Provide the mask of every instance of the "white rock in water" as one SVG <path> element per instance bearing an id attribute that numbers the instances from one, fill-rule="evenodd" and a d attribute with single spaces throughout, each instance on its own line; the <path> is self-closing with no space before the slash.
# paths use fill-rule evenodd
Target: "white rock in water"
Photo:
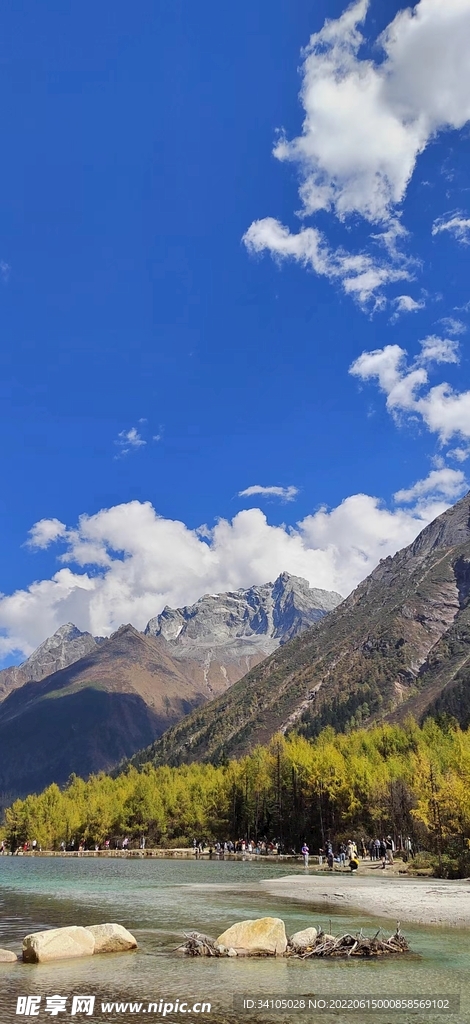
<path id="1" fill-rule="evenodd" d="M 287 947 L 287 941 L 284 923 L 282 919 L 267 917 L 259 919 L 243 921 L 235 924 L 218 937 L 217 943 L 237 950 L 245 950 L 251 953 L 268 953 L 278 955 L 283 955 Z"/>
<path id="2" fill-rule="evenodd" d="M 317 937 L 317 929 L 313 927 L 309 927 L 293 934 L 290 938 L 290 944 L 298 948 L 305 948 L 313 945 Z"/>
<path id="3" fill-rule="evenodd" d="M 133 935 L 121 925 L 116 923 L 106 923 L 98 925 L 90 926 L 85 929 L 92 934 L 95 944 L 94 953 L 107 953 L 125 951 L 137 948 L 137 942 Z"/>
<path id="4" fill-rule="evenodd" d="M 38 963 L 71 958 L 90 956 L 94 953 L 95 945 L 95 940 L 91 932 L 86 928 L 74 926 L 52 929 L 27 935 L 23 942 L 23 961 L 33 963 Z"/>
<path id="5" fill-rule="evenodd" d="M 17 961 L 17 956 L 14 952 L 4 949 L 0 949 L 0 963 L 8 963 Z"/>

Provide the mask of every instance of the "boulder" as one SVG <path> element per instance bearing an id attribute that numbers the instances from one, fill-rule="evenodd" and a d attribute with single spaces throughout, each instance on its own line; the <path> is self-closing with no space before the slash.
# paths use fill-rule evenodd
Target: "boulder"
<path id="1" fill-rule="evenodd" d="M 23 961 L 31 963 L 38 963 L 64 959 L 89 956 L 94 953 L 95 941 L 93 934 L 86 928 L 75 926 L 70 926 L 28 934 L 23 941 Z"/>
<path id="2" fill-rule="evenodd" d="M 281 919 L 268 917 L 260 919 L 248 920 L 234 924 L 218 937 L 217 943 L 233 949 L 237 951 L 244 950 L 254 955 L 261 953 L 279 955 L 283 955 L 287 947 L 287 942 L 284 923 Z"/>
<path id="3" fill-rule="evenodd" d="M 295 933 L 290 937 L 289 942 L 291 946 L 300 949 L 304 949 L 314 944 L 317 937 L 317 929 L 314 927 L 308 927 Z"/>
<path id="4" fill-rule="evenodd" d="M 17 956 L 14 952 L 4 949 L 0 949 L 0 963 L 9 963 L 17 961 Z"/>
<path id="5" fill-rule="evenodd" d="M 92 934 L 95 944 L 94 949 L 94 953 L 108 953 L 125 951 L 137 948 L 137 942 L 133 935 L 121 925 L 116 923 L 106 923 L 87 927 L 86 930 Z"/>

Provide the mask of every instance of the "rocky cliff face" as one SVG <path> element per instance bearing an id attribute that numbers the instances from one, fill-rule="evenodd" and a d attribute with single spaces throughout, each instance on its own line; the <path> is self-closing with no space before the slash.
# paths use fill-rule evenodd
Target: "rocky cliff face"
<path id="1" fill-rule="evenodd" d="M 307 580 L 284 573 L 272 583 L 217 595 L 205 595 L 193 605 L 178 609 L 165 608 L 160 615 L 150 620 L 144 634 L 165 638 L 175 658 L 185 659 L 229 661 L 272 653 L 278 646 L 319 620 L 341 602 L 341 595 L 309 587 Z"/>
<path id="2" fill-rule="evenodd" d="M 330 724 L 339 729 L 361 725 L 371 721 L 403 719 L 409 712 L 420 718 L 433 711 L 453 713 L 466 725 L 470 720 L 470 493 L 421 532 L 412 544 L 380 563 L 368 578 L 331 614 L 284 645 L 216 701 L 195 712 L 161 738 L 151 749 L 142 753 L 137 760 L 176 763 L 186 760 L 207 759 L 242 755 L 259 742 L 265 742 L 277 731 L 294 727 L 311 737 Z"/>
<path id="3" fill-rule="evenodd" d="M 104 638 L 94 637 L 89 632 L 81 632 L 73 623 L 68 623 L 61 626 L 51 637 L 46 639 L 30 656 L 26 661 L 19 666 L 14 666 L 0 671 L 0 700 L 4 699 L 8 693 L 30 681 L 38 681 L 55 672 L 68 666 L 96 649 Z"/>

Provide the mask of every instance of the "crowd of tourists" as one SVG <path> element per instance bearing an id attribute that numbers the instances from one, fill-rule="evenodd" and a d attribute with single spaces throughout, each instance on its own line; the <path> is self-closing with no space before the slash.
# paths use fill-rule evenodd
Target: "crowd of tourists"
<path id="1" fill-rule="evenodd" d="M 351 839 L 346 842 L 340 842 L 334 850 L 332 841 L 328 840 L 318 851 L 318 863 L 321 868 L 324 862 L 329 869 L 334 870 L 336 864 L 343 868 L 347 865 L 352 872 L 358 869 L 360 860 L 381 861 L 383 869 L 394 864 L 394 855 L 397 851 L 397 846 L 393 837 L 389 834 L 387 837 L 366 839 L 362 838 L 358 843 Z M 414 847 L 410 836 L 402 837 L 401 835 L 398 839 L 398 850 L 404 862 L 414 857 Z M 305 840 L 301 850 L 305 866 L 309 866 L 310 850 Z"/>
<path id="2" fill-rule="evenodd" d="M 316 861 L 320 867 L 324 866 L 331 870 L 348 867 L 352 872 L 358 869 L 360 861 L 382 862 L 383 869 L 394 863 L 394 854 L 398 851 L 403 861 L 413 858 L 415 853 L 413 843 L 410 836 L 398 836 L 397 844 L 392 836 L 387 837 L 344 841 L 338 843 L 328 840 L 318 850 Z M 298 856 L 298 851 L 294 849 L 286 849 L 280 840 L 254 839 L 244 839 L 219 841 L 209 844 L 203 839 L 194 838 L 192 842 L 193 852 L 196 858 L 206 856 L 219 858 L 236 854 L 249 855 L 276 855 L 287 854 L 291 856 Z M 146 837 L 142 834 L 139 840 L 131 842 L 128 836 L 107 839 L 101 844 L 86 844 L 84 839 L 77 842 L 73 838 L 68 844 L 64 839 L 60 844 L 60 852 L 82 852 L 86 849 L 98 851 L 119 850 L 126 851 L 137 846 L 144 851 L 146 846 Z M 4 841 L 0 841 L 0 855 L 16 852 L 41 852 L 41 847 L 34 838 L 9 849 Z M 305 839 L 300 851 L 305 867 L 309 866 L 311 851 Z"/>

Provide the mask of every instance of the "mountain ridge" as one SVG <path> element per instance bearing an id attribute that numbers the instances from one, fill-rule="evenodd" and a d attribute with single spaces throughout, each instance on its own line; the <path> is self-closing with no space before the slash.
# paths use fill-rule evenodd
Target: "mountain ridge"
<path id="1" fill-rule="evenodd" d="M 4 699 L 11 691 L 31 681 L 38 681 L 56 671 L 65 667 L 96 649 L 105 638 L 101 637 L 95 637 L 87 631 L 80 631 L 72 622 L 64 624 L 49 637 L 40 644 L 24 662 L 19 665 L 0 670 L 0 701 Z"/>
<path id="2" fill-rule="evenodd" d="M 456 644 L 462 645 L 458 670 L 461 674 L 470 650 L 469 601 L 470 587 L 470 493 L 422 530 L 413 543 L 381 561 L 370 575 L 330 615 L 280 648 L 217 700 L 193 713 L 132 760 L 135 765 L 149 759 L 159 763 L 177 764 L 189 760 L 210 760 L 243 755 L 258 742 L 266 742 L 278 730 L 285 731 L 295 726 L 307 736 L 314 736 L 327 724 L 346 729 L 367 722 L 405 714 L 411 699 L 418 703 L 422 715 L 443 692 L 435 685 L 436 671 L 442 672 L 443 686 L 451 686 L 450 653 L 442 654 L 438 669 L 432 659 L 432 652 L 454 650 Z"/>
<path id="3" fill-rule="evenodd" d="M 79 774 L 107 770 L 149 743 L 195 708 L 222 693 L 266 656 L 265 645 L 274 643 L 276 648 L 283 638 L 281 621 L 284 609 L 286 631 L 302 628 L 312 618 L 325 614 L 325 609 L 316 607 L 321 593 L 323 604 L 336 601 L 336 597 L 309 588 L 307 582 L 283 573 L 276 582 L 216 599 L 219 637 L 210 637 L 214 615 L 207 617 L 207 603 L 202 598 L 196 611 L 192 605 L 185 616 L 193 627 L 197 625 L 193 639 L 186 637 L 182 657 L 177 645 L 149 631 L 141 632 L 130 624 L 121 625 L 109 638 L 98 641 L 68 623 L 40 647 L 28 661 L 43 664 L 45 658 L 63 657 L 66 640 L 91 646 L 87 653 L 39 680 L 30 680 L 15 688 L 0 702 L 0 793 L 25 793 L 53 782 L 64 783 L 72 772 Z M 271 612 L 276 608 L 277 637 L 267 630 L 267 616 L 256 619 L 269 597 Z M 171 612 L 184 618 L 184 609 Z M 240 638 L 235 634 L 240 630 L 247 635 Z"/>

